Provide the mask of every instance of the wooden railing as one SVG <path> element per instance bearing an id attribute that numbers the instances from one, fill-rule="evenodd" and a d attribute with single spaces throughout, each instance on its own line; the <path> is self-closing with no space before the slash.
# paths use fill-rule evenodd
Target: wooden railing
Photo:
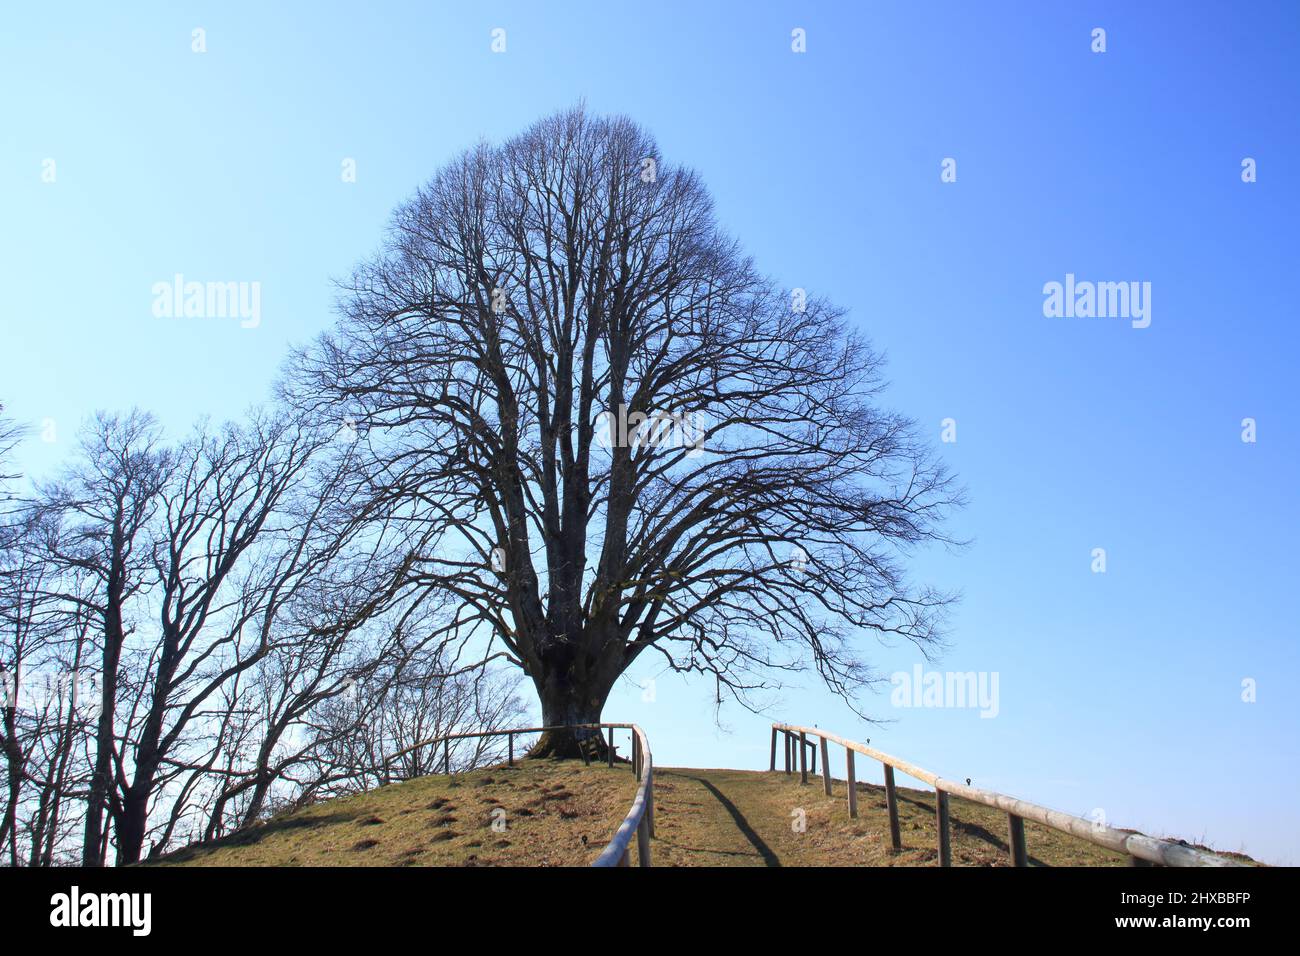
<path id="1" fill-rule="evenodd" d="M 792 774 L 797 759 L 802 784 L 808 784 L 807 749 L 815 746 L 808 738 L 818 738 L 821 757 L 823 789 L 827 796 L 833 795 L 827 742 L 833 742 L 846 749 L 847 806 L 850 818 L 858 817 L 854 756 L 859 753 L 882 763 L 891 840 L 894 851 L 902 849 L 894 769 L 935 787 L 939 866 L 952 865 L 949 811 L 949 794 L 1006 812 L 1008 820 L 1008 850 L 1013 866 L 1028 866 L 1024 822 L 1028 819 L 1122 854 L 1127 854 L 1133 866 L 1245 866 L 1231 859 L 1136 832 L 1117 829 L 999 793 L 944 779 L 901 759 L 817 728 L 774 723 L 772 727 L 770 769 L 775 772 L 778 735 L 784 735 L 785 773 Z M 814 749 L 812 773 L 816 774 L 816 753 Z"/>
<path id="2" fill-rule="evenodd" d="M 640 727 L 630 723 L 600 723 L 590 724 L 562 725 L 447 734 L 427 739 L 393 753 L 384 762 L 386 768 L 398 757 L 427 746 L 443 745 L 443 773 L 451 774 L 451 742 L 455 740 L 507 736 L 508 766 L 514 766 L 514 740 L 516 736 L 563 730 L 608 730 L 607 759 L 609 768 L 614 766 L 614 730 L 625 729 L 631 731 L 632 769 L 639 784 L 631 807 L 609 843 L 592 864 L 597 867 L 630 866 L 630 845 L 634 834 L 637 842 L 639 866 L 651 866 L 650 838 L 654 836 L 654 772 L 652 756 L 648 740 Z M 579 739 L 579 751 L 585 765 L 590 765 L 591 758 Z"/>

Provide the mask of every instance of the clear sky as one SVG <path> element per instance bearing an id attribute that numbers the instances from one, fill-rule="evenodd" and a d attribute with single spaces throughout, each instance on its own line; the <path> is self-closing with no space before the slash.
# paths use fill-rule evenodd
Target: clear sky
<path id="1" fill-rule="evenodd" d="M 915 418 L 968 486 L 971 502 L 953 528 L 974 542 L 965 552 L 918 555 L 916 577 L 963 593 L 945 658 L 928 669 L 997 673 L 998 716 L 969 708 L 895 708 L 888 685 L 862 706 L 888 724 L 867 726 L 815 684 L 790 689 L 767 716 L 726 708 L 715 726 L 708 685 L 661 674 L 647 657 L 610 699 L 605 718 L 642 722 L 663 765 L 765 766 L 770 719 L 826 726 L 950 776 L 1078 813 L 1300 864 L 1297 572 L 1297 216 L 1300 212 L 1300 4 L 1164 3 L 529 3 L 245 3 L 12 5 L 0 22 L 0 402 L 47 437 L 23 448 L 22 465 L 39 476 L 63 458 L 80 421 L 96 408 L 149 407 L 177 432 L 203 413 L 229 418 L 264 397 L 288 345 L 308 339 L 331 322 L 332 281 L 377 246 L 389 211 L 445 161 L 480 138 L 499 140 L 584 97 L 592 111 L 625 113 L 652 130 L 669 160 L 695 166 L 714 190 L 719 217 L 777 281 L 831 296 L 891 359 L 889 403 Z M 261 323 L 154 317 L 152 286 L 179 273 L 196 280 L 261 282 Z M 1045 317 L 1043 286 L 1077 280 L 1151 282 L 1149 328 L 1119 318 Z M 921 661 L 909 646 L 869 650 L 886 676 Z M 940 181 L 944 159 L 956 159 L 957 182 Z M 956 443 L 940 443 L 945 418 L 956 420 Z M 1242 442 L 1242 419 L 1256 419 L 1256 442 Z M 791 51 L 793 29 L 806 30 L 806 53 Z M 1106 549 L 1106 573 L 1093 573 L 1093 549 Z M 1242 182 L 1244 158 L 1256 160 L 1257 182 Z M 492 29 L 505 29 L 506 52 L 492 52 Z M 1091 52 L 1096 27 L 1106 29 L 1106 52 Z M 194 29 L 205 30 L 206 53 L 192 52 Z M 1242 701 L 1245 679 L 1256 681 L 1256 702 Z M 343 182 L 344 160 L 355 160 L 356 182 Z"/>

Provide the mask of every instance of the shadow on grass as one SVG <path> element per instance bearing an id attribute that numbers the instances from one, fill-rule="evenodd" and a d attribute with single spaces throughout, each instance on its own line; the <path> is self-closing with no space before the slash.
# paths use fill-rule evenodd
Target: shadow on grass
<path id="1" fill-rule="evenodd" d="M 781 863 L 778 857 L 756 832 L 736 806 L 712 783 L 704 778 L 681 772 L 674 772 L 673 775 L 692 780 L 700 784 L 712 794 L 729 814 L 737 827 L 762 858 L 767 867 L 780 867 Z"/>
<path id="2" fill-rule="evenodd" d="M 1010 848 L 1008 843 L 980 824 L 959 820 L 950 812 L 949 824 L 953 831 L 985 842 L 1005 854 L 1009 854 Z M 927 802 L 906 796 L 900 793 L 898 797 L 900 803 L 907 803 L 920 808 L 932 816 L 937 812 L 933 802 Z M 1027 853 L 1027 864 L 1034 866 L 1047 866 L 1046 862 Z"/>

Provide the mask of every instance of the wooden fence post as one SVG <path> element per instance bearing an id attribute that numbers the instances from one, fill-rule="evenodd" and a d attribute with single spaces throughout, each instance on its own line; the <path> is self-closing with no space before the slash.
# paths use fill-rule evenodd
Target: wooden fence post
<path id="1" fill-rule="evenodd" d="M 899 794 L 895 784 L 896 770 L 925 784 L 935 793 L 937 865 L 951 868 L 954 864 L 954 835 L 965 837 L 974 823 L 955 823 L 952 819 L 952 796 L 956 792 L 966 803 L 983 805 L 1007 816 L 1008 849 L 1011 864 L 1018 867 L 1036 865 L 1027 848 L 1026 821 L 1122 854 L 1130 866 L 1240 866 L 1238 860 L 1137 831 L 1120 830 L 1004 794 L 973 786 L 969 777 L 963 785 L 941 777 L 917 765 L 871 748 L 869 738 L 859 743 L 819 729 L 776 723 L 769 726 L 784 737 L 785 769 L 787 776 L 792 772 L 796 747 L 798 751 L 801 786 L 808 784 L 807 749 L 811 737 L 817 738 L 818 746 L 814 747 L 813 766 L 815 774 L 817 751 L 821 750 L 823 782 L 828 797 L 834 792 L 828 764 L 830 742 L 845 746 L 850 819 L 858 816 L 855 761 L 857 752 L 882 763 L 892 851 L 896 854 L 903 850 L 899 817 Z M 775 769 L 775 733 L 769 750 L 769 769 Z M 954 825 L 965 828 L 958 835 L 953 832 Z M 911 839 L 908 846 L 918 846 Z"/>
<path id="2" fill-rule="evenodd" d="M 901 850 L 901 838 L 898 811 L 897 797 L 894 779 L 893 766 L 884 763 L 884 775 L 892 848 L 896 852 Z"/>
<path id="3" fill-rule="evenodd" d="M 614 728 L 610 727 L 608 730 L 608 767 L 612 769 L 614 765 L 614 757 L 615 753 L 614 746 Z"/>
<path id="4" fill-rule="evenodd" d="M 855 777 L 855 755 L 853 750 L 846 748 L 846 771 L 848 791 L 848 806 L 850 818 L 854 819 L 858 817 L 857 795 Z"/>
<path id="5" fill-rule="evenodd" d="M 449 739 L 444 739 L 444 773 L 450 776 L 449 740 Z"/>
<path id="6" fill-rule="evenodd" d="M 936 788 L 937 821 L 938 835 L 938 865 L 942 867 L 951 866 L 951 843 L 948 794 Z"/>
<path id="7" fill-rule="evenodd" d="M 1024 867 L 1028 865 L 1025 837 L 1024 820 L 1019 815 L 1008 813 L 1010 855 L 1013 866 Z"/>
<path id="8" fill-rule="evenodd" d="M 771 745 L 770 768 L 771 773 L 776 771 L 776 751 L 778 730 L 773 726 L 771 733 Z"/>
<path id="9" fill-rule="evenodd" d="M 648 821 L 644 814 L 637 830 L 637 840 L 639 860 L 639 866 L 644 867 L 651 867 L 649 832 Z"/>
<path id="10" fill-rule="evenodd" d="M 507 734 L 508 744 L 508 766 L 514 767 L 514 761 L 513 734 Z"/>
<path id="11" fill-rule="evenodd" d="M 647 801 L 646 812 L 649 823 L 649 836 L 655 837 L 654 806 L 655 795 L 654 792 L 654 768 L 652 764 L 647 768 L 648 780 L 646 789 Z"/>

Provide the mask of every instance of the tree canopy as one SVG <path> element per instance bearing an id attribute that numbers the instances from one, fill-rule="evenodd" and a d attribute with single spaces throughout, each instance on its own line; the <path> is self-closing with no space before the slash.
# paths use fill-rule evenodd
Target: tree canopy
<path id="1" fill-rule="evenodd" d="M 882 361 L 841 310 L 818 296 L 777 288 L 718 225 L 709 192 L 694 171 L 667 162 L 649 134 L 628 119 L 596 117 L 579 107 L 547 118 L 500 146 L 478 145 L 448 164 L 396 211 L 382 248 L 346 282 L 338 327 L 301 358 L 296 385 L 299 404 L 354 426 L 366 445 L 361 461 L 373 493 L 419 527 L 432 545 L 412 555 L 412 575 L 462 604 L 462 626 L 486 632 L 535 683 L 547 724 L 595 721 L 616 678 L 647 650 L 659 655 L 669 669 L 711 675 L 718 693 L 750 705 L 778 672 L 813 666 L 830 687 L 849 701 L 870 675 L 856 638 L 863 631 L 929 644 L 936 640 L 946 596 L 907 582 L 900 556 L 918 542 L 946 540 L 940 521 L 960 495 L 906 419 L 879 407 Z"/>

